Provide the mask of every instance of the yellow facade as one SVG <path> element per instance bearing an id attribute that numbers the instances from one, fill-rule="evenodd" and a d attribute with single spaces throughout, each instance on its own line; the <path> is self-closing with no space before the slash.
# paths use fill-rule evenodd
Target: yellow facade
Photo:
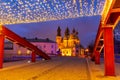
<path id="1" fill-rule="evenodd" d="M 56 41 L 59 49 L 60 49 L 62 57 L 63 56 L 77 56 L 75 55 L 80 53 L 79 52 L 80 41 L 76 33 L 74 33 L 76 32 L 72 33 L 67 36 L 66 35 L 63 37 L 59 35 L 60 36 L 56 36 Z"/>
<path id="2" fill-rule="evenodd" d="M 64 48 L 62 49 L 61 50 L 62 54 L 61 52 L 62 56 L 72 56 L 71 52 L 72 54 L 72 50 L 69 48 Z"/>

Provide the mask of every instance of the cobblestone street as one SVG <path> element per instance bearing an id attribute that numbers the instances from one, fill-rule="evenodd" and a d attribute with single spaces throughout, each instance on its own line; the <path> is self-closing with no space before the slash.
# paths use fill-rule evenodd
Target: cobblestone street
<path id="1" fill-rule="evenodd" d="M 52 58 L 52 60 L 44 61 L 38 61 L 35 63 L 30 63 L 27 65 L 22 66 L 11 69 L 5 70 L 0 72 L 0 80 L 90 80 L 90 76 L 87 63 L 86 59 L 75 57 L 56 57 Z"/>

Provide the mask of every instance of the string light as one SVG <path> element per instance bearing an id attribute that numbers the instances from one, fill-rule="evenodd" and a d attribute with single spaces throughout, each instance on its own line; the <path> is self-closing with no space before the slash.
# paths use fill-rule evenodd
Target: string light
<path id="1" fill-rule="evenodd" d="M 84 16 L 88 16 L 101 15 L 102 10 L 104 5 L 105 0 L 51 0 L 53 1 L 49 0 L 0 0 L 0 24 L 14 24 L 23 23 L 40 22 L 54 20 L 58 20 L 70 18 L 75 18 Z"/>

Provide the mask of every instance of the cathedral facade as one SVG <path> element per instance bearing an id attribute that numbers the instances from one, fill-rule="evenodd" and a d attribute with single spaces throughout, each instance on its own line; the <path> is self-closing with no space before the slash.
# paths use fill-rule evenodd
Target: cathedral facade
<path id="1" fill-rule="evenodd" d="M 78 36 L 78 32 L 74 29 L 73 29 L 71 34 L 68 27 L 67 27 L 64 33 L 64 37 L 61 36 L 61 31 L 60 27 L 58 27 L 57 32 L 56 40 L 58 47 L 60 51 L 60 54 L 63 56 L 75 56 L 79 55 L 80 49 L 80 40 Z"/>

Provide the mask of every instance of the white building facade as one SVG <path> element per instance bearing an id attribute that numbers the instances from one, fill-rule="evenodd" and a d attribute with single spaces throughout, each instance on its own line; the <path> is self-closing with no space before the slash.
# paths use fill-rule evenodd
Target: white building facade
<path id="1" fill-rule="evenodd" d="M 10 42 L 5 42 L 5 43 L 4 47 L 5 45 L 4 50 L 4 57 L 7 58 L 14 58 L 17 57 L 15 58 L 20 57 L 30 57 L 31 55 L 31 51 L 26 48 L 23 47 L 17 44 Z M 45 39 L 31 38 L 33 39 L 25 39 L 28 41 L 39 48 L 41 50 L 47 54 L 50 55 L 56 55 L 56 51 L 57 47 L 56 42 L 53 41 L 48 39 L 49 38 Z"/>

